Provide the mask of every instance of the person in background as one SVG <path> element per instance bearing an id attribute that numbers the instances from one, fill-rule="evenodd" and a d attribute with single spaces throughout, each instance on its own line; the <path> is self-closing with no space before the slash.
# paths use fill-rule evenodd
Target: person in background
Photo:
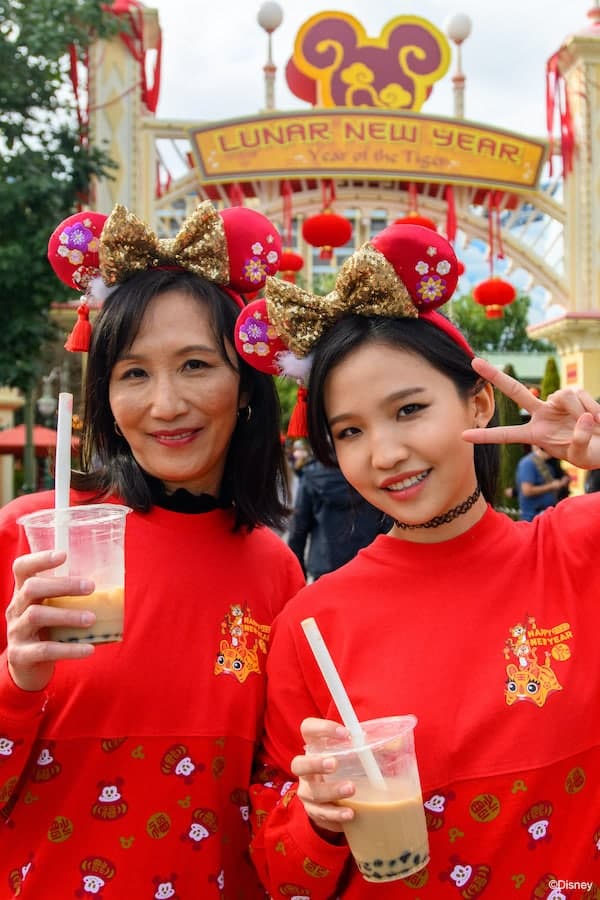
<path id="1" fill-rule="evenodd" d="M 249 860 L 248 792 L 255 750 L 262 730 L 266 659 L 272 620 L 304 581 L 296 558 L 271 528 L 283 526 L 285 473 L 280 441 L 277 397 L 271 378 L 252 369 L 234 351 L 233 332 L 243 290 L 254 290 L 268 272 L 277 271 L 278 235 L 266 218 L 245 208 L 217 211 L 207 202 L 194 212 L 175 239 L 159 241 L 139 219 L 117 206 L 106 222 L 95 213 L 79 213 L 57 228 L 53 266 L 70 265 L 81 277 L 97 264 L 103 277 L 90 280 L 90 297 L 107 295 L 94 327 L 87 366 L 82 471 L 72 477 L 71 504 L 118 503 L 131 507 L 126 524 L 125 628 L 123 642 L 94 646 L 84 639 L 94 613 L 45 607 L 44 597 L 90 594 L 93 583 L 46 574 L 64 560 L 65 553 L 30 553 L 17 519 L 25 513 L 54 506 L 53 492 L 20 497 L 0 510 L 0 602 L 6 615 L 0 637 L 0 876 L 1 896 L 42 898 L 99 895 L 117 898 L 169 897 L 259 900 L 266 895 Z M 58 643 L 46 638 L 50 624 L 81 627 L 82 642 Z"/>
<path id="2" fill-rule="evenodd" d="M 556 499 L 557 503 L 564 499 L 570 495 L 571 476 L 566 472 L 561 461 L 561 460 L 551 457 L 546 461 L 556 479 L 560 482 L 561 486 L 557 492 Z"/>
<path id="3" fill-rule="evenodd" d="M 276 618 L 269 657 L 262 776 L 251 789 L 254 814 L 253 859 L 271 897 L 292 896 L 322 900 L 393 900 L 404 895 L 429 900 L 517 895 L 515 871 L 529 897 L 554 898 L 553 879 L 587 884 L 572 895 L 592 900 L 600 888 L 598 785 L 600 781 L 600 719 L 594 714 L 600 697 L 599 600 L 600 495 L 570 497 L 529 522 L 517 522 L 492 507 L 498 471 L 497 442 L 525 443 L 580 468 L 600 467 L 600 405 L 583 390 L 558 390 L 544 403 L 506 374 L 476 358 L 461 332 L 435 308 L 451 297 L 459 274 L 453 247 L 440 235 L 417 225 L 390 225 L 343 263 L 330 296 L 319 297 L 270 278 L 265 288 L 269 325 L 292 353 L 311 362 L 308 386 L 308 435 L 316 458 L 327 464 L 335 460 L 348 481 L 366 500 L 394 519 L 394 526 L 343 567 L 301 590 Z M 397 857 L 372 862 L 409 876 L 403 881 L 365 882 L 349 852 L 342 828 L 359 813 L 339 802 L 355 796 L 353 781 L 336 779 L 333 758 L 305 755 L 304 745 L 346 732 L 300 623 L 313 616 L 360 721 L 412 713 L 418 718 L 415 737 L 431 856 L 428 860 L 400 836 Z M 494 385 L 531 414 L 528 423 L 494 429 Z"/>
<path id="4" fill-rule="evenodd" d="M 559 501 L 560 492 L 568 489 L 570 478 L 568 474 L 557 474 L 557 470 L 553 465 L 560 464 L 558 460 L 552 458 L 542 447 L 532 446 L 531 451 L 518 461 L 515 478 L 518 494 L 520 514 L 521 519 L 525 521 L 531 521 L 548 507 L 553 506 Z"/>
<path id="5" fill-rule="evenodd" d="M 305 440 L 301 438 L 293 440 L 291 454 L 292 466 L 293 470 L 297 477 L 301 477 L 303 475 L 304 467 L 312 460 L 312 454 L 309 446 Z"/>
<path id="6" fill-rule="evenodd" d="M 392 524 L 391 520 L 364 500 L 347 482 L 338 467 L 325 465 L 316 459 L 311 459 L 304 467 L 296 495 L 293 515 L 290 523 L 288 544 L 297 557 L 304 571 L 312 581 L 327 573 L 335 570 L 353 558 L 360 549 L 368 545 L 378 534 L 388 530 Z"/>
<path id="7" fill-rule="evenodd" d="M 287 454 L 288 466 L 288 478 L 290 486 L 290 491 L 291 509 L 294 508 L 299 485 L 301 481 L 306 464 L 313 458 L 310 449 L 305 438 L 295 438 L 289 445 L 289 450 Z"/>

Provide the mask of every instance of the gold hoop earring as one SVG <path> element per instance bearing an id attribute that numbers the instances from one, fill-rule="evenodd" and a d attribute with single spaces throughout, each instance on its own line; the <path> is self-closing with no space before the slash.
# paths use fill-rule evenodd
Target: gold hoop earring
<path id="1" fill-rule="evenodd" d="M 249 403 L 247 406 L 239 408 L 237 412 L 237 415 L 240 422 L 248 423 L 251 419 L 252 413 L 252 409 Z M 242 417 L 241 413 L 245 413 L 245 417 Z"/>

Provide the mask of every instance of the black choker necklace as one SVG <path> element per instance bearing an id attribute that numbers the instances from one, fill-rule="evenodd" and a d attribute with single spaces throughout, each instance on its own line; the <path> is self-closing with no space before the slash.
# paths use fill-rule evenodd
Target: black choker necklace
<path id="1" fill-rule="evenodd" d="M 478 485 L 473 493 L 463 502 L 443 514 L 437 516 L 426 522 L 419 524 L 410 524 L 393 519 L 397 527 L 404 530 L 425 529 L 434 528 L 452 521 L 467 512 L 477 501 L 481 493 L 481 487 Z"/>

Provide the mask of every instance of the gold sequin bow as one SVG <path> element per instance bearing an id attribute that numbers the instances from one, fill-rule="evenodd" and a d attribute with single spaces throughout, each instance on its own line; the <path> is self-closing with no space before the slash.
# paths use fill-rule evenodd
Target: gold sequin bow
<path id="1" fill-rule="evenodd" d="M 106 284 L 111 285 L 123 282 L 138 272 L 157 267 L 176 267 L 188 270 L 218 284 L 227 284 L 229 280 L 228 248 L 222 219 L 210 201 L 205 201 L 186 219 L 175 238 L 159 239 L 146 224 L 122 205 L 116 205 L 105 224 L 100 239 L 98 252 L 100 272 Z"/>
<path id="2" fill-rule="evenodd" d="M 344 262 L 337 276 L 334 290 L 325 296 L 313 295 L 291 283 L 273 278 L 267 278 L 265 293 L 268 316 L 277 333 L 290 350 L 300 357 L 306 356 L 323 333 L 341 317 L 350 313 L 367 316 L 373 315 L 417 318 L 418 311 L 411 298 L 407 289 L 386 257 L 368 242 Z"/>

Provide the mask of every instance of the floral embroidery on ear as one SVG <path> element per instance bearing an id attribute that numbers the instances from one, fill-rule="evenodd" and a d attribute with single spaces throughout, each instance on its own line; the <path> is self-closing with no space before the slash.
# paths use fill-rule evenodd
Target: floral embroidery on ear
<path id="1" fill-rule="evenodd" d="M 230 207 L 220 211 L 228 243 L 229 265 L 229 283 L 234 289 L 245 293 L 262 287 L 267 277 L 275 275 L 279 267 L 281 252 L 281 239 L 274 225 L 262 214 L 248 207 Z"/>
<path id="2" fill-rule="evenodd" d="M 91 223 L 90 219 L 87 218 L 82 221 L 75 222 L 75 224 L 65 227 L 64 231 L 59 235 L 59 246 L 57 252 L 59 256 L 66 257 L 72 265 L 79 266 L 83 261 L 85 253 L 89 251 L 97 251 L 99 240 L 90 229 Z"/>
<path id="3" fill-rule="evenodd" d="M 269 348 L 270 338 L 276 337 L 274 330 L 263 318 L 259 311 L 256 311 L 246 319 L 245 324 L 241 326 L 238 333 L 243 342 L 243 351 L 248 354 L 255 353 L 260 356 L 267 356 L 269 352 Z"/>
<path id="4" fill-rule="evenodd" d="M 253 285 L 259 284 L 264 281 L 266 274 L 266 269 L 265 265 L 259 257 L 255 256 L 246 262 L 244 266 L 244 277 Z"/>
<path id="5" fill-rule="evenodd" d="M 253 357 L 247 361 L 255 368 L 268 374 L 279 374 L 279 370 L 275 360 L 276 355 L 286 348 L 268 318 L 265 299 L 259 298 L 244 308 L 237 320 L 234 339 L 237 352 L 243 357 Z"/>
<path id="6" fill-rule="evenodd" d="M 273 267 L 278 268 L 279 258 L 279 253 L 274 249 L 266 249 L 261 242 L 256 241 L 251 248 L 253 256 L 244 263 L 244 276 L 251 284 L 262 286 L 267 276 L 273 273 Z M 269 234 L 266 238 L 266 244 L 274 244 L 273 235 Z"/>
<path id="7" fill-rule="evenodd" d="M 81 292 L 85 291 L 90 281 L 99 275 L 99 259 L 98 255 L 99 239 L 107 216 L 89 211 L 82 211 L 67 218 L 55 229 L 49 240 L 48 257 L 54 271 L 61 281 L 70 287 Z"/>
<path id="8" fill-rule="evenodd" d="M 446 282 L 437 275 L 433 274 L 417 283 L 417 293 L 424 303 L 430 303 L 435 302 L 444 297 L 446 289 Z"/>

